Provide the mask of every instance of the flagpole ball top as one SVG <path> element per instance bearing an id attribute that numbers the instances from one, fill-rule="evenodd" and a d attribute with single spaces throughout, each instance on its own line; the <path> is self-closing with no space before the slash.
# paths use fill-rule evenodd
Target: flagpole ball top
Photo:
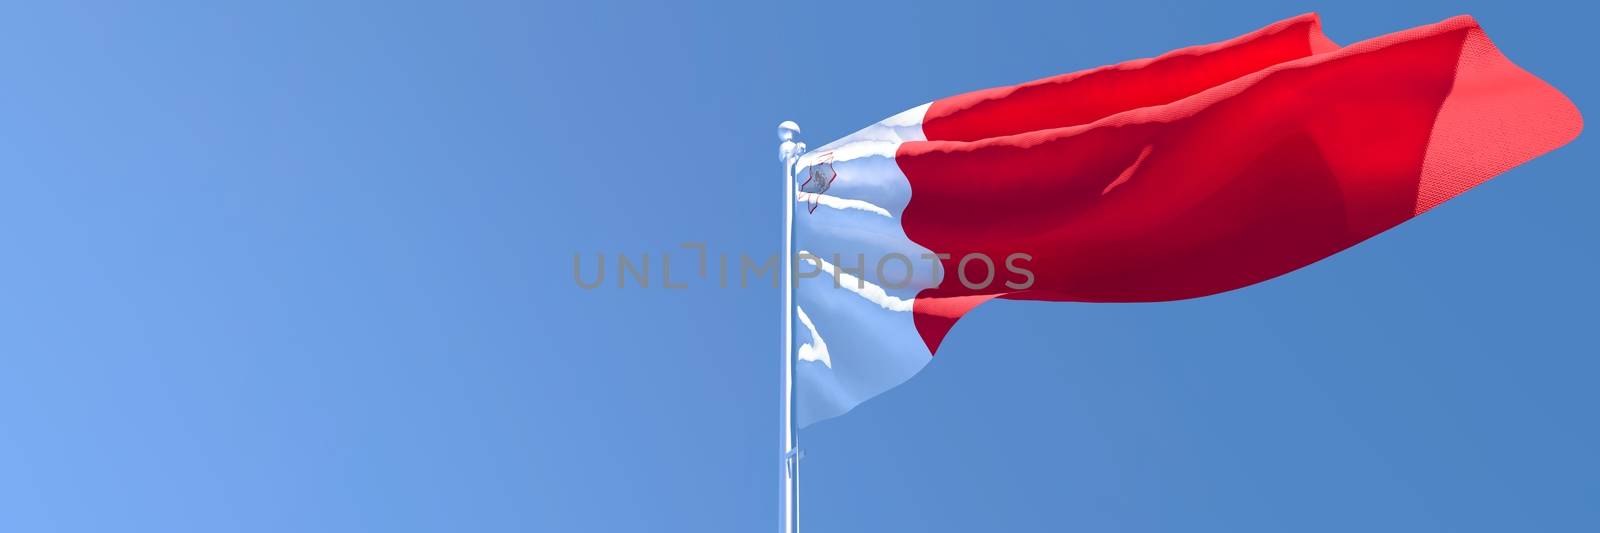
<path id="1" fill-rule="evenodd" d="M 786 120 L 779 124 L 778 129 L 779 141 L 791 141 L 795 139 L 801 131 L 797 123 Z"/>

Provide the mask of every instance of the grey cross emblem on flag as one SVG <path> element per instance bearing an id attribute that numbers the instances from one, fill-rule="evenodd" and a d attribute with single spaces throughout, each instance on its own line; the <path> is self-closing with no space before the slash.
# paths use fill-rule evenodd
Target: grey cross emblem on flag
<path id="1" fill-rule="evenodd" d="M 799 188 L 802 193 L 810 193 L 807 197 L 808 213 L 814 213 L 817 207 L 819 196 L 828 190 L 833 182 L 837 178 L 837 174 L 833 167 L 834 158 L 831 152 L 823 153 L 818 162 L 809 166 L 807 170 L 807 178 L 801 184 Z"/>

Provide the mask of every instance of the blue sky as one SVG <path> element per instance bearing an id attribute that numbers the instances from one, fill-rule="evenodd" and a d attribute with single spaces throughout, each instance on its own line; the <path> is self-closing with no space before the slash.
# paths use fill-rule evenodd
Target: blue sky
<path id="1" fill-rule="evenodd" d="M 676 253 L 681 242 L 705 242 L 712 253 L 774 253 L 780 230 L 775 124 L 793 118 L 814 146 L 925 100 L 1220 40 L 1304 11 L 1322 12 L 1328 35 L 1343 44 L 1463 13 L 1475 14 L 1508 56 L 1589 110 L 1600 88 L 1592 64 L 1594 7 L 1572 2 L 1136 2 L 1005 4 L 940 2 L 696 4 L 282 2 L 268 5 L 37 3 L 0 7 L 0 440 L 0 531 L 758 531 L 776 526 L 778 292 L 692 284 L 687 290 L 579 289 L 570 276 L 573 253 Z M 805 432 L 805 528 L 812 531 L 1593 531 L 1600 527 L 1595 324 L 1600 263 L 1590 134 L 1409 223 L 1328 260 L 1261 285 L 1201 300 L 1140 306 L 996 302 L 960 322 L 931 365 L 906 385 Z"/>

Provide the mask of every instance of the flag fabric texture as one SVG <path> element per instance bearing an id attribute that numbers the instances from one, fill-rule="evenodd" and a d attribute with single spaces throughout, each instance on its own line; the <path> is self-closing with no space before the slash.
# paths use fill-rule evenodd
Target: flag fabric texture
<path id="1" fill-rule="evenodd" d="M 1412 218 L 1517 165 L 1568 143 L 1583 129 L 1580 113 L 1562 93 L 1507 60 L 1472 18 L 1463 16 L 1341 47 L 1322 35 L 1319 17 L 1308 13 L 1230 40 L 1173 51 L 1164 55 L 946 98 L 910 109 L 801 156 L 795 168 L 796 354 L 797 417 L 801 426 L 835 416 L 902 382 L 926 365 L 960 316 L 990 299 L 1096 302 L 1156 302 L 1207 296 L 1271 279 L 1332 255 Z"/>

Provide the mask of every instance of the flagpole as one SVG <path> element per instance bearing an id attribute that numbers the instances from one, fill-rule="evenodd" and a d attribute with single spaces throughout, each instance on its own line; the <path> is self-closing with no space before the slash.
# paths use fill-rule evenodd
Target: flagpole
<path id="1" fill-rule="evenodd" d="M 783 327 L 781 403 L 782 443 L 780 448 L 781 512 L 782 520 L 781 533 L 799 533 L 799 473 L 798 432 L 795 424 L 793 334 L 794 285 L 793 280 L 793 223 L 796 188 L 794 178 L 795 166 L 799 157 L 806 150 L 805 143 L 798 141 L 799 127 L 794 121 L 784 121 L 779 125 L 780 157 L 784 166 L 783 182 L 785 203 L 784 210 L 784 247 L 780 266 L 783 309 L 782 315 Z"/>

